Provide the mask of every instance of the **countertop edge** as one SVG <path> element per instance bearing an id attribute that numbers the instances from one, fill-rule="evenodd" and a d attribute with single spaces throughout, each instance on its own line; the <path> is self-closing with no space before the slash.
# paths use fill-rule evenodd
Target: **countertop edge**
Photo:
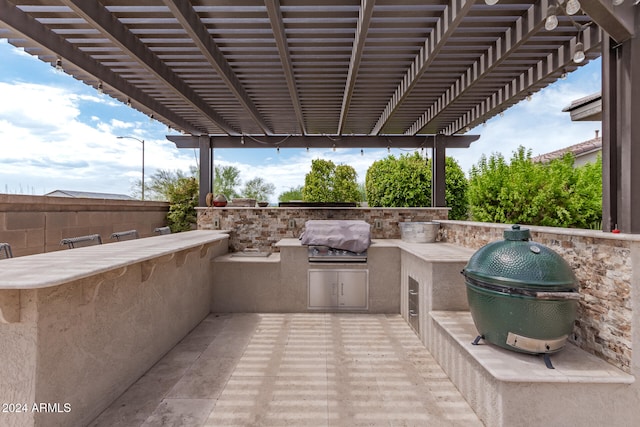
<path id="1" fill-rule="evenodd" d="M 18 290 L 39 289 L 53 287 L 128 266 L 204 245 L 212 245 L 229 239 L 229 234 L 211 231 L 194 230 L 186 232 L 163 235 L 73 249 L 69 249 L 2 260 L 3 279 L 0 285 L 0 290 Z"/>

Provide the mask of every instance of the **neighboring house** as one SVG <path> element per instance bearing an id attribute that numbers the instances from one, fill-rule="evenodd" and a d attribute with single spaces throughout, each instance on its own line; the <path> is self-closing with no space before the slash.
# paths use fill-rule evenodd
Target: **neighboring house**
<path id="1" fill-rule="evenodd" d="M 129 196 L 121 194 L 100 193 L 94 192 L 73 191 L 65 190 L 56 190 L 51 192 L 44 195 L 45 196 L 61 197 L 76 198 L 88 198 L 101 199 L 124 200 L 137 200 Z"/>
<path id="2" fill-rule="evenodd" d="M 601 91 L 593 94 L 576 100 L 562 110 L 564 112 L 569 112 L 571 116 L 571 121 L 602 121 L 602 98 Z"/>
<path id="3" fill-rule="evenodd" d="M 578 167 L 588 163 L 592 163 L 596 161 L 598 154 L 600 154 L 602 150 L 602 138 L 598 135 L 599 131 L 596 131 L 595 138 L 558 150 L 537 156 L 532 158 L 533 162 L 547 163 L 555 159 L 560 158 L 570 151 L 574 156 L 574 167 Z"/>
<path id="4" fill-rule="evenodd" d="M 546 163 L 561 157 L 569 152 L 573 153 L 575 160 L 574 166 L 578 167 L 588 163 L 592 163 L 596 161 L 598 155 L 602 150 L 602 139 L 599 135 L 599 131 L 595 130 L 595 138 L 555 151 L 537 156 L 531 159 L 535 162 L 539 162 Z M 572 121 L 602 121 L 602 96 L 600 91 L 591 95 L 575 100 L 561 111 L 570 113 Z"/>

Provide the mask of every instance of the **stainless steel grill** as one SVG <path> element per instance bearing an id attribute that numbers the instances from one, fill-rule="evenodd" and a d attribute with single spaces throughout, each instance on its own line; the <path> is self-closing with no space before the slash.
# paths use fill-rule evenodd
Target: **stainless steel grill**
<path id="1" fill-rule="evenodd" d="M 327 247 L 328 246 L 309 246 L 308 251 L 308 258 L 309 262 L 351 262 L 355 263 L 359 262 L 362 263 L 367 262 L 367 251 L 361 252 L 355 252 Z"/>
<path id="2" fill-rule="evenodd" d="M 309 262 L 367 262 L 367 249 L 371 243 L 370 234 L 370 225 L 364 221 L 356 220 L 310 220 L 305 223 L 305 229 L 300 238 L 302 244 L 308 246 L 308 256 Z"/>

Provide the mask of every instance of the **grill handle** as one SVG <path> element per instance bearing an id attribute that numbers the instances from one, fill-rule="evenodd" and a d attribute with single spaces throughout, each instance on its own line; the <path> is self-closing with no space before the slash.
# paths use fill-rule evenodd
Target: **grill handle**
<path id="1" fill-rule="evenodd" d="M 573 300 L 579 300 L 581 295 L 577 292 L 536 292 L 535 295 L 536 298 L 545 300 L 546 299 L 551 299 L 558 300 L 556 299 Z"/>
<path id="2" fill-rule="evenodd" d="M 578 291 L 570 290 L 557 292 L 549 291 L 539 291 L 523 288 L 518 288 L 484 282 L 470 277 L 466 275 L 464 269 L 463 271 L 467 284 L 475 286 L 492 291 L 508 295 L 519 295 L 531 297 L 543 300 L 580 300 L 580 295 Z"/>

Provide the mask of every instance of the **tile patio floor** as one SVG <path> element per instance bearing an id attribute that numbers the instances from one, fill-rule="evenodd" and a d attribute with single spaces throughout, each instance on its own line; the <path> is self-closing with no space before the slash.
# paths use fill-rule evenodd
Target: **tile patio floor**
<path id="1" fill-rule="evenodd" d="M 331 314 L 244 314 L 210 315 L 183 340 L 89 425 L 96 427 L 171 426 L 427 426 L 482 426 L 481 422 L 408 325 L 399 315 Z"/>

